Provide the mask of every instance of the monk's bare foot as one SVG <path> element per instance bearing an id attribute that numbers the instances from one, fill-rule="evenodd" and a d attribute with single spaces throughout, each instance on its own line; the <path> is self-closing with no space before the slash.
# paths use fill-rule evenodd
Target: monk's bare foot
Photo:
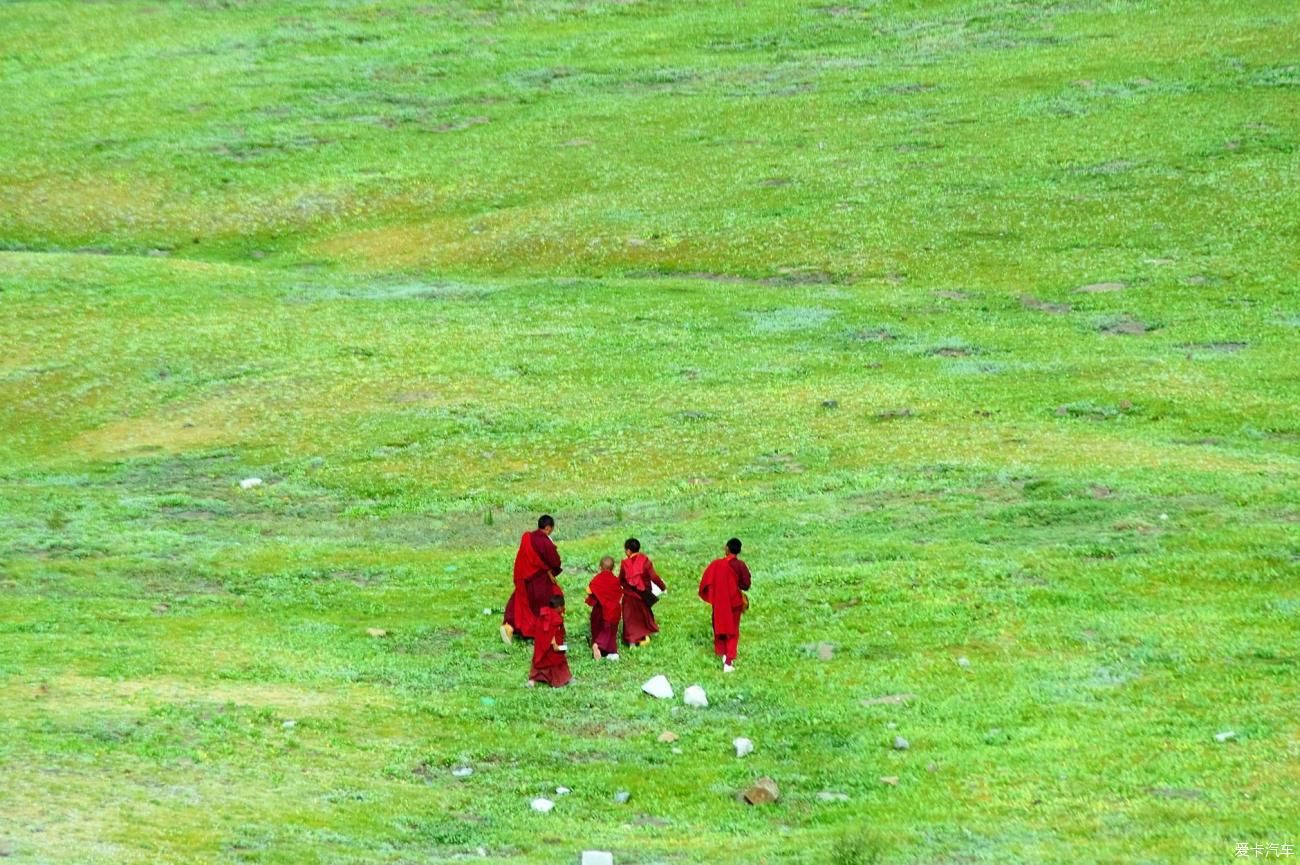
<path id="1" fill-rule="evenodd" d="M 650 637 L 647 636 L 636 645 L 642 646 L 647 646 L 650 642 Z"/>
<path id="2" fill-rule="evenodd" d="M 592 648 L 593 659 L 599 660 L 602 656 L 599 647 L 593 643 Z"/>
<path id="3" fill-rule="evenodd" d="M 514 628 L 507 624 L 502 624 L 500 628 L 500 632 L 503 642 L 507 645 L 512 645 Z"/>

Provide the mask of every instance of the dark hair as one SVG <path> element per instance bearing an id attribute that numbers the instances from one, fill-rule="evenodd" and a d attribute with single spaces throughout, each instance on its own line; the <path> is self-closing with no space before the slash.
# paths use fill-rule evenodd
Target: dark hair
<path id="1" fill-rule="evenodd" d="M 742 542 L 737 538 L 733 537 L 726 542 L 726 547 L 729 552 L 734 555 L 739 555 L 742 548 Z"/>
<path id="2" fill-rule="evenodd" d="M 634 538 L 628 538 L 624 544 L 624 548 L 633 553 L 639 553 L 641 545 L 638 539 Z"/>
<path id="3" fill-rule="evenodd" d="M 564 596 L 557 594 L 551 597 L 549 604 L 552 608 L 564 608 Z"/>
<path id="4" fill-rule="evenodd" d="M 537 523 L 539 530 L 548 527 L 554 527 L 554 519 L 549 514 L 545 514 L 540 516 Z"/>

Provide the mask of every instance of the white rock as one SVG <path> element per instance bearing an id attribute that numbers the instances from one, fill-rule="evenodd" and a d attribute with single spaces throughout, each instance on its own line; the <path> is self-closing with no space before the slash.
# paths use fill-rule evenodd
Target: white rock
<path id="1" fill-rule="evenodd" d="M 571 792 L 570 788 L 562 786 L 555 787 L 555 793 L 558 795 L 566 795 Z"/>
<path id="2" fill-rule="evenodd" d="M 554 808 L 554 802 L 545 798 L 539 798 L 532 800 L 531 805 L 533 810 L 542 813 L 548 813 Z"/>
<path id="3" fill-rule="evenodd" d="M 614 861 L 612 853 L 604 851 L 583 851 L 581 855 L 581 865 L 614 865 Z"/>
<path id="4" fill-rule="evenodd" d="M 700 708 L 709 706 L 706 694 L 703 688 L 698 685 L 693 685 L 686 688 L 683 694 L 683 702 L 689 706 Z"/>
<path id="5" fill-rule="evenodd" d="M 296 720 L 285 720 L 282 724 L 283 729 L 293 729 L 296 725 Z"/>
<path id="6" fill-rule="evenodd" d="M 463 766 L 454 768 L 451 772 L 452 776 L 459 778 L 468 777 L 474 773 L 473 767 Z"/>
<path id="7" fill-rule="evenodd" d="M 493 612 L 491 608 L 484 608 L 483 613 L 485 615 L 492 615 Z"/>
<path id="8" fill-rule="evenodd" d="M 645 683 L 642 687 L 643 691 L 648 694 L 659 699 L 671 699 L 674 694 L 672 687 L 665 675 L 656 675 Z"/>
<path id="9" fill-rule="evenodd" d="M 744 737 L 738 737 L 733 742 L 737 757 L 742 758 L 753 752 L 754 748 L 753 742 L 749 739 Z"/>
<path id="10" fill-rule="evenodd" d="M 263 483 L 262 479 L 255 477 L 249 477 L 240 481 L 240 488 L 246 490 L 261 486 Z"/>
<path id="11" fill-rule="evenodd" d="M 957 659 L 957 663 L 961 668 L 966 668 L 970 667 L 971 662 L 966 656 L 962 656 Z"/>
<path id="12" fill-rule="evenodd" d="M 1223 743 L 1235 738 L 1236 738 L 1236 731 L 1225 731 L 1216 734 L 1214 738 L 1218 743 Z"/>

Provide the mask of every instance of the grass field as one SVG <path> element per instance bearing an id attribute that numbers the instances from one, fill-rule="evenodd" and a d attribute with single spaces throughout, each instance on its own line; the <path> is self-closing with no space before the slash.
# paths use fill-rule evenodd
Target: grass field
<path id="1" fill-rule="evenodd" d="M 0 4 L 0 857 L 19 863 L 575 863 L 581 849 L 612 849 L 618 863 L 1207 863 L 1235 861 L 1238 844 L 1300 846 L 1300 148 L 1300 6 L 1275 0 L 729 2 L 237 0 Z M 658 642 L 602 666 L 575 651 L 573 687 L 526 691 L 527 650 L 496 638 L 515 544 L 543 510 L 555 514 L 567 593 L 580 597 L 596 562 L 635 533 L 667 581 Z M 755 581 L 736 674 L 723 677 L 710 651 L 707 610 L 693 595 L 700 571 L 732 533 L 742 537 Z M 709 691 L 707 710 L 650 700 L 638 686 L 656 672 Z M 763 774 L 780 782 L 780 803 L 749 808 L 735 794 Z M 570 602 L 571 645 L 585 634 L 585 606 Z M 738 760 L 729 743 L 743 734 L 757 750 Z"/>

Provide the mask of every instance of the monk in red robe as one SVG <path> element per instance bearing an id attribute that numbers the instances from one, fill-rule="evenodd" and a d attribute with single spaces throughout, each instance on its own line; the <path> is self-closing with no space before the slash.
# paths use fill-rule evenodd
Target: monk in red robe
<path id="1" fill-rule="evenodd" d="M 557 594 L 552 597 L 548 605 L 543 607 L 536 619 L 536 627 L 532 661 L 527 686 L 533 688 L 538 681 L 553 687 L 563 687 L 571 681 L 572 677 L 568 663 L 566 638 L 563 620 L 564 600 L 562 595 Z"/>
<path id="2" fill-rule="evenodd" d="M 699 597 L 712 606 L 712 620 L 715 653 L 723 658 L 723 672 L 732 672 L 737 653 L 741 615 L 748 607 L 748 599 L 744 593 L 751 587 L 751 574 L 746 565 L 738 558 L 742 545 L 740 539 L 732 538 L 727 541 L 723 557 L 712 562 L 705 570 L 699 588 Z"/>
<path id="3" fill-rule="evenodd" d="M 538 616 L 554 594 L 564 594 L 555 579 L 563 570 L 558 552 L 550 537 L 554 529 L 554 520 L 549 514 L 539 517 L 537 530 L 522 535 L 513 570 L 514 589 L 505 607 L 501 632 L 503 641 L 509 645 L 516 634 L 525 639 L 532 639 L 536 636 Z"/>
<path id="4" fill-rule="evenodd" d="M 607 556 L 601 559 L 599 572 L 594 576 L 589 585 L 586 603 L 592 607 L 590 619 L 593 658 L 598 660 L 602 657 L 612 661 L 619 660 L 617 641 L 618 626 L 620 621 L 623 589 L 619 579 L 613 572 L 614 558 Z"/>
<path id="5" fill-rule="evenodd" d="M 640 551 L 640 541 L 630 537 L 625 543 L 625 558 L 620 566 L 619 579 L 623 590 L 622 607 L 623 629 L 622 642 L 627 645 L 646 645 L 652 635 L 660 630 L 651 608 L 656 603 L 658 594 L 666 590 L 665 584 L 656 572 L 650 559 Z M 652 587 L 657 587 L 660 591 L 656 593 Z"/>

